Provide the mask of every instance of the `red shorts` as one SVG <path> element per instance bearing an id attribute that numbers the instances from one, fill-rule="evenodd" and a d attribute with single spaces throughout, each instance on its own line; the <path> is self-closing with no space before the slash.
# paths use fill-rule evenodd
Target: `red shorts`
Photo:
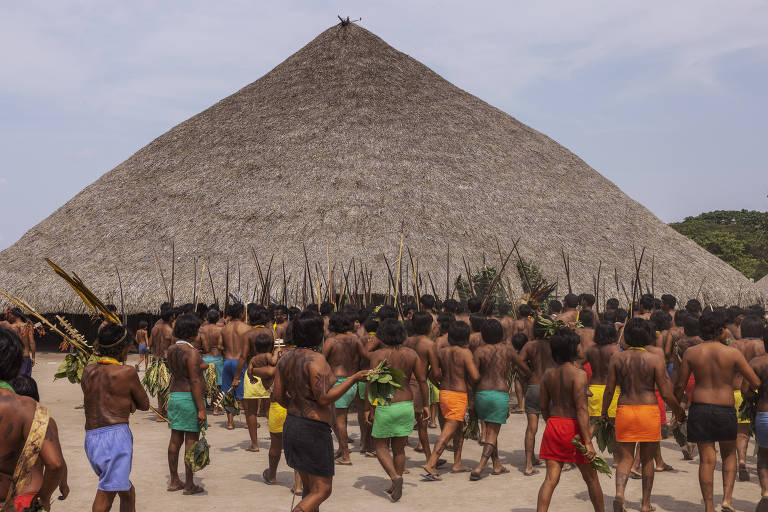
<path id="1" fill-rule="evenodd" d="M 548 419 L 541 443 L 539 456 L 541 459 L 580 464 L 588 463 L 587 459 L 578 450 L 572 443 L 576 435 L 582 435 L 576 418 L 557 417 L 553 416 Z"/>
<path id="2" fill-rule="evenodd" d="M 587 374 L 588 380 L 588 386 L 591 381 L 592 375 L 592 371 L 591 364 L 589 363 L 585 363 L 583 366 L 583 368 Z"/>
<path id="3" fill-rule="evenodd" d="M 660 414 L 661 424 L 666 426 L 667 422 L 666 409 L 666 405 L 661 396 L 659 391 L 655 391 L 656 396 Z"/>
<path id="4" fill-rule="evenodd" d="M 14 502 L 16 512 L 22 512 L 26 508 L 31 506 L 32 502 L 36 495 L 36 493 L 29 494 L 19 495 L 15 497 Z"/>
<path id="5" fill-rule="evenodd" d="M 692 402 L 693 392 L 695 385 L 695 378 L 693 374 L 691 374 L 688 381 L 685 391 L 685 393 L 687 397 L 688 402 Z"/>

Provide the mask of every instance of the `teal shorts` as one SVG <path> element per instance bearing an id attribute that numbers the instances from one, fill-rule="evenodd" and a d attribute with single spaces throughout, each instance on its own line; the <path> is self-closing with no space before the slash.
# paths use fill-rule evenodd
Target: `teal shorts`
<path id="1" fill-rule="evenodd" d="M 168 420 L 170 421 L 169 428 L 180 431 L 191 432 L 200 432 L 200 428 L 197 417 L 198 409 L 191 392 L 171 392 L 167 407 Z"/>
<path id="2" fill-rule="evenodd" d="M 505 424 L 509 415 L 509 393 L 495 390 L 483 390 L 475 393 L 475 409 L 480 420 L 492 423 Z"/>
<path id="3" fill-rule="evenodd" d="M 375 438 L 408 437 L 413 431 L 415 418 L 413 401 L 394 402 L 390 406 L 382 405 L 376 407 L 375 412 L 371 436 Z"/>
<path id="4" fill-rule="evenodd" d="M 224 360 L 222 356 L 203 356 L 203 361 L 210 364 L 214 364 L 214 369 L 216 374 L 217 384 L 220 387 L 222 384 L 222 379 L 224 363 Z"/>
<path id="5" fill-rule="evenodd" d="M 335 407 L 338 409 L 345 409 L 349 408 L 351 404 L 355 399 L 358 393 L 357 388 L 357 384 L 355 384 L 340 398 L 335 402 Z M 346 381 L 348 379 L 345 377 L 337 377 L 337 381 L 334 385 L 334 387 Z"/>

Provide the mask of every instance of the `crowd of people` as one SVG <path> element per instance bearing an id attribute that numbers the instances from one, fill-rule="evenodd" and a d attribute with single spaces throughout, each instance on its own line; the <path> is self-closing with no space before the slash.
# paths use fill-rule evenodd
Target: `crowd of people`
<path id="1" fill-rule="evenodd" d="M 595 511 L 604 511 L 604 494 L 596 469 L 595 429 L 609 424 L 615 432 L 613 511 L 625 511 L 625 488 L 630 477 L 642 480 L 641 511 L 651 511 L 654 475 L 673 469 L 661 457 L 660 440 L 674 431 L 687 433 L 680 450 L 686 459 L 699 458 L 699 483 L 706 512 L 714 510 L 714 473 L 719 449 L 723 488 L 721 510 L 731 511 L 735 479 L 748 480 L 747 453 L 752 431 L 756 433 L 758 475 L 762 494 L 755 510 L 768 511 L 768 393 L 764 392 L 768 376 L 766 316 L 763 307 L 705 307 L 694 298 L 679 309 L 675 297 L 643 295 L 626 311 L 610 298 L 598 313 L 592 294 L 568 294 L 559 301 L 496 304 L 478 296 L 461 303 L 422 295 L 417 302 L 375 306 L 312 304 L 302 308 L 231 302 L 225 308 L 161 305 L 159 318 L 151 327 L 144 321 L 134 335 L 121 325 L 103 321 L 93 346 L 99 359 L 82 371 L 85 423 L 85 453 L 99 481 L 92 511 L 107 511 L 118 496 L 123 510 L 135 510 L 135 490 L 130 480 L 133 440 L 128 424 L 131 413 L 152 407 L 138 373 L 156 360 L 167 367 L 171 377 L 167 394 L 157 393 L 159 421 L 170 423 L 168 492 L 202 493 L 187 463 L 183 480 L 179 474 L 179 456 L 198 440 L 211 415 L 227 415 L 226 429 L 234 429 L 234 412 L 222 409 L 207 387 L 233 393 L 243 408 L 250 437 L 249 451 L 258 451 L 259 416 L 266 416 L 270 439 L 268 464 L 262 475 L 265 484 L 274 485 L 281 456 L 295 473 L 296 512 L 316 511 L 331 494 L 335 465 L 351 465 L 348 418 L 351 408 L 358 416 L 360 453 L 377 458 L 391 483 L 386 491 L 394 502 L 402 498 L 409 435 L 415 432 L 418 444 L 412 457 L 423 458 L 421 480 L 439 482 L 443 472 L 466 473 L 471 482 L 510 472 L 499 456 L 498 435 L 512 413 L 526 414 L 527 424 L 521 435 L 525 456 L 523 475 L 538 475 L 543 461 L 545 472 L 538 496 L 537 511 L 547 511 L 563 470 L 578 468 Z M 2 510 L 22 510 L 36 504 L 49 511 L 54 490 L 67 497 L 67 467 L 60 448 L 55 420 L 39 402 L 31 374 L 35 359 L 35 328 L 18 309 L 8 309 L 0 325 L 0 433 L 0 499 L 6 498 Z M 403 374 L 403 382 L 390 401 L 369 400 L 367 385 L 373 369 L 382 361 Z M 462 463 L 462 443 L 476 420 L 482 456 L 474 468 Z M 754 419 L 738 417 L 742 402 L 757 403 Z M 139 364 L 124 364 L 134 343 L 138 346 Z M 546 422 L 538 453 L 535 444 L 540 418 Z M 441 434 L 431 446 L 428 429 L 439 426 Z M 448 450 L 453 452 L 452 464 L 440 457 Z M 215 384 L 205 382 L 211 366 Z"/>

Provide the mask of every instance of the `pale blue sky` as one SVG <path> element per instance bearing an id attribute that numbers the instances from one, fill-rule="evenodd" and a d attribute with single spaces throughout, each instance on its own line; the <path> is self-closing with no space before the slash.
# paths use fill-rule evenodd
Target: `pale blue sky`
<path id="1" fill-rule="evenodd" d="M 425 63 L 448 80 L 560 142 L 664 220 L 671 221 L 713 209 L 768 209 L 768 167 L 765 156 L 768 112 L 768 7 L 767 1 L 562 1 L 540 2 L 393 1 L 217 2 L 188 0 L 176 2 L 32 1 L 0 3 L 0 249 L 8 246 L 83 188 L 165 131 L 263 75 L 336 21 L 336 14 L 349 15 L 396 48 Z"/>

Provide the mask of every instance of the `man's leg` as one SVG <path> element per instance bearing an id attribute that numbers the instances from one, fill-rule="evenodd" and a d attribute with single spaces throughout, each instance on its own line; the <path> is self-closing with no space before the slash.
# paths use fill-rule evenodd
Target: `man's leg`
<path id="1" fill-rule="evenodd" d="M 319 509 L 319 506 L 332 494 L 332 477 L 324 477 L 302 473 L 302 480 L 304 485 L 303 492 L 303 499 L 296 506 L 292 512 L 313 512 Z"/>
<path id="2" fill-rule="evenodd" d="M 535 456 L 534 454 L 535 448 L 535 437 L 537 432 L 539 415 L 537 414 L 527 414 L 527 424 L 524 443 L 525 449 L 525 464 L 524 475 L 529 476 L 538 473 L 538 470 L 533 469 Z"/>
<path id="3" fill-rule="evenodd" d="M 106 512 L 110 510 L 117 492 L 112 492 L 97 490 L 97 491 L 92 507 L 92 512 Z"/>
<path id="4" fill-rule="evenodd" d="M 454 462 L 451 471 L 455 473 L 472 471 L 470 467 L 463 465 L 462 460 L 462 453 L 464 441 L 463 428 L 464 423 L 459 421 L 457 428 L 454 434 Z"/>
<path id="5" fill-rule="evenodd" d="M 749 473 L 746 467 L 746 459 L 748 446 L 751 433 L 751 424 L 747 423 L 739 423 L 737 430 L 737 438 L 736 443 L 738 462 L 738 475 L 739 481 L 749 481 Z"/>
<path id="6" fill-rule="evenodd" d="M 183 494 L 187 495 L 192 494 L 196 494 L 202 492 L 202 488 L 194 484 L 192 468 L 188 466 L 185 461 L 185 467 L 186 481 L 184 487 Z M 185 453 L 190 450 L 195 442 L 199 440 L 199 432 L 185 432 L 184 438 L 185 444 Z"/>
<path id="7" fill-rule="evenodd" d="M 537 512 L 545 512 L 548 510 L 554 490 L 559 481 L 563 463 L 558 461 L 546 460 L 546 475 L 539 490 L 537 502 Z"/>
<path id="8" fill-rule="evenodd" d="M 761 499 L 756 512 L 768 512 L 768 448 L 759 447 L 758 449 L 757 464 L 758 474 L 761 490 Z"/>
<path id="9" fill-rule="evenodd" d="M 176 491 L 180 490 L 184 487 L 184 483 L 180 479 L 178 473 L 178 467 L 179 453 L 184 440 L 184 431 L 171 430 L 171 434 L 168 449 L 168 458 L 170 477 L 170 482 L 167 491 Z"/>
<path id="10" fill-rule="evenodd" d="M 497 453 L 497 441 L 498 435 L 501 425 L 497 423 L 486 423 L 486 427 L 483 438 L 481 443 L 483 447 L 480 460 L 475 468 L 472 472 L 471 478 L 477 479 L 484 471 L 489 459 L 493 458 L 494 466 L 494 472 L 499 473 L 504 469 L 500 462 Z"/>
<path id="11" fill-rule="evenodd" d="M 258 439 L 258 419 L 259 399 L 244 399 L 243 401 L 245 408 L 246 424 L 249 432 L 250 440 L 250 446 L 245 450 L 253 452 L 259 452 Z"/>
<path id="12" fill-rule="evenodd" d="M 425 471 L 429 474 L 437 478 L 436 466 L 440 455 L 442 454 L 446 447 L 449 439 L 453 438 L 461 423 L 455 420 L 446 420 L 445 425 L 436 443 L 433 451 L 427 463 L 424 467 Z"/>
<path id="13" fill-rule="evenodd" d="M 714 512 L 713 495 L 714 470 L 716 465 L 716 452 L 714 443 L 697 443 L 700 461 L 699 468 L 699 479 L 700 487 L 705 506 L 705 512 Z"/>
<path id="14" fill-rule="evenodd" d="M 118 492 L 120 499 L 120 512 L 135 512 L 136 508 L 135 507 L 135 489 L 132 484 L 128 491 L 122 491 Z"/>
<path id="15" fill-rule="evenodd" d="M 403 481 L 402 474 L 405 464 L 405 446 L 407 442 L 407 437 L 399 437 L 397 438 L 375 438 L 374 442 L 377 458 L 385 471 L 391 480 L 391 485 L 385 492 L 391 495 L 392 501 L 397 501 L 401 498 L 402 494 Z M 390 442 L 392 447 L 392 453 L 390 453 L 389 446 Z"/>
<path id="16" fill-rule="evenodd" d="M 719 442 L 722 465 L 723 495 L 722 507 L 732 507 L 732 502 L 733 490 L 735 485 L 737 464 L 736 447 L 736 441 Z"/>
<path id="17" fill-rule="evenodd" d="M 355 399 L 355 406 L 356 404 L 358 422 L 360 430 L 360 453 L 364 453 L 372 449 L 372 441 L 370 437 L 370 432 L 371 428 L 368 424 L 365 417 L 365 401 L 358 396 Z"/>
<path id="18" fill-rule="evenodd" d="M 336 459 L 336 463 L 347 465 L 351 465 L 350 453 L 348 441 L 347 420 L 348 409 L 336 408 L 336 427 L 339 446 L 339 454 Z"/>
<path id="19" fill-rule="evenodd" d="M 616 445 L 617 466 L 616 471 L 616 489 L 614 503 L 614 510 L 624 510 L 625 494 L 625 490 L 634 458 L 635 447 L 636 443 L 624 442 L 617 442 Z"/>
<path id="20" fill-rule="evenodd" d="M 424 453 L 425 455 L 425 460 L 429 460 L 431 454 L 431 450 L 429 442 L 427 421 L 424 418 L 422 411 L 418 411 L 415 415 L 417 426 L 418 431 L 419 445 Z"/>
<path id="21" fill-rule="evenodd" d="M 594 509 L 597 512 L 604 512 L 605 508 L 603 493 L 596 470 L 588 463 L 586 464 L 577 464 L 578 467 L 587 486 L 589 495 Z"/>
<path id="22" fill-rule="evenodd" d="M 639 449 L 642 477 L 642 489 L 641 512 L 649 512 L 652 510 L 651 505 L 651 495 L 654 479 L 655 472 L 654 463 L 654 456 L 659 446 L 658 442 L 652 443 L 644 442 L 639 444 Z"/>
<path id="23" fill-rule="evenodd" d="M 269 464 L 268 473 L 269 482 L 274 483 L 276 480 L 276 472 L 281 457 L 282 449 L 282 433 L 270 433 L 270 445 L 268 455 Z"/>
<path id="24" fill-rule="evenodd" d="M 519 378 L 515 378 L 514 385 L 514 390 L 518 405 L 510 412 L 517 413 L 523 412 L 524 401 L 523 400 L 524 393 L 522 384 Z"/>

